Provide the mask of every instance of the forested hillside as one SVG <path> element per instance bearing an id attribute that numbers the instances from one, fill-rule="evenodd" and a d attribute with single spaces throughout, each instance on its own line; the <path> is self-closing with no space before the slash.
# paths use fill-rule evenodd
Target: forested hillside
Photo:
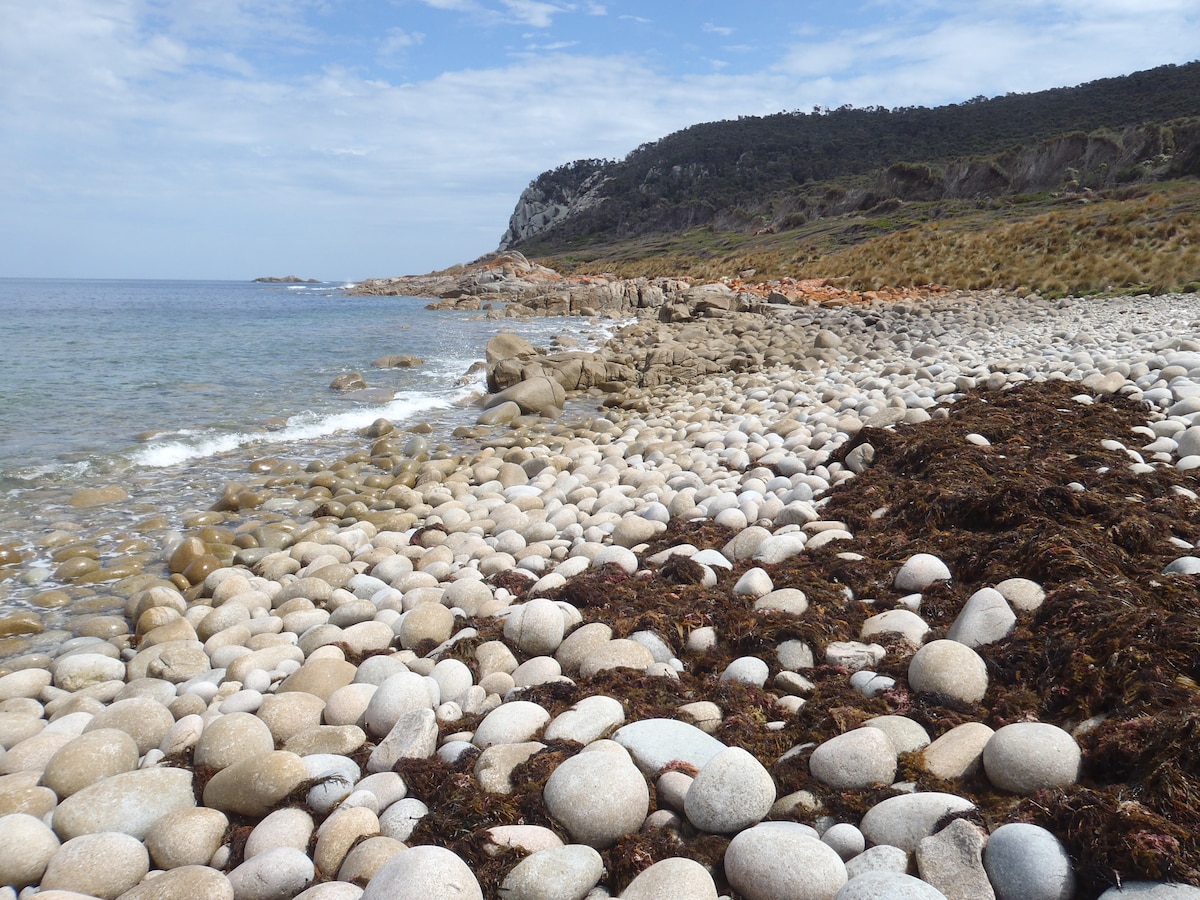
<path id="1" fill-rule="evenodd" d="M 540 175 L 522 195 L 502 244 L 571 268 L 602 260 L 610 269 L 655 255 L 665 247 L 686 257 L 698 229 L 714 236 L 695 245 L 696 262 L 717 257 L 731 262 L 737 254 L 720 252 L 753 236 L 790 234 L 798 246 L 790 261 L 808 260 L 906 228 L 983 209 L 1020 207 L 1040 215 L 1064 203 L 1105 202 L 1118 195 L 1139 196 L 1138 186 L 1172 184 L 1200 177 L 1200 62 L 1035 93 L 973 99 L 950 106 L 799 111 L 696 125 L 635 149 L 623 161 L 579 160 Z M 852 222 L 830 231 L 831 221 L 868 218 L 869 228 Z M 779 241 L 766 241 L 782 262 L 788 256 Z"/>

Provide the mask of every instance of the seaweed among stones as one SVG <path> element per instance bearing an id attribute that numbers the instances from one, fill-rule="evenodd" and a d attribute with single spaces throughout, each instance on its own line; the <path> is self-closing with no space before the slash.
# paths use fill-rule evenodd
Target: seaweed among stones
<path id="1" fill-rule="evenodd" d="M 1049 721 L 1069 729 L 1100 716 L 1106 721 L 1081 734 L 1085 775 L 1080 785 L 1015 803 L 980 779 L 940 785 L 910 759 L 904 772 L 925 788 L 954 790 L 974 800 L 994 827 L 1015 816 L 1047 826 L 1064 840 L 1075 861 L 1084 896 L 1095 896 L 1114 883 L 1138 878 L 1200 881 L 1200 729 L 1196 717 L 1200 671 L 1200 577 L 1161 574 L 1179 552 L 1170 537 L 1191 542 L 1200 530 L 1200 505 L 1185 488 L 1195 488 L 1195 477 L 1166 465 L 1135 474 L 1126 453 L 1102 447 L 1102 440 L 1138 441 L 1131 429 L 1145 422 L 1146 410 L 1121 395 L 1106 395 L 1085 406 L 1073 401 L 1078 385 L 1027 383 L 1008 391 L 972 394 L 950 408 L 948 418 L 888 431 L 866 429 L 856 438 L 877 448 L 873 467 L 833 491 L 824 515 L 849 523 L 862 559 L 839 570 L 858 595 L 896 596 L 889 582 L 900 563 L 915 552 L 933 552 L 947 562 L 955 579 L 924 590 L 920 613 L 937 635 L 950 625 L 969 594 L 1017 575 L 1039 581 L 1047 595 L 1037 612 L 1021 613 L 1010 637 L 982 649 L 992 683 L 980 709 L 958 708 L 943 698 L 908 693 L 902 671 L 889 669 L 899 683 L 889 697 L 935 737 L 962 721 L 978 720 L 995 727 L 1021 720 Z M 991 446 L 979 446 L 965 439 L 972 431 L 989 437 Z"/>
<path id="2" fill-rule="evenodd" d="M 656 717 L 684 718 L 679 708 L 698 699 L 715 702 L 723 714 L 714 736 L 747 749 L 771 772 L 780 795 L 806 789 L 836 818 L 852 822 L 893 790 L 835 791 L 812 780 L 806 763 L 813 747 L 877 714 L 907 714 L 936 738 L 964 722 L 981 721 L 993 727 L 1033 719 L 1073 729 L 1100 716 L 1107 720 L 1080 735 L 1085 771 L 1080 785 L 1026 799 L 995 790 L 981 773 L 943 782 L 923 770 L 918 753 L 902 758 L 900 775 L 926 789 L 952 791 L 971 799 L 990 828 L 1015 819 L 1039 822 L 1065 840 L 1087 897 L 1119 879 L 1168 877 L 1200 883 L 1200 770 L 1200 729 L 1194 724 L 1200 665 L 1200 577 L 1161 574 L 1178 552 L 1169 537 L 1191 541 L 1200 531 L 1200 503 L 1175 488 L 1195 486 L 1195 477 L 1166 466 L 1134 474 L 1128 455 L 1100 443 L 1116 437 L 1134 447 L 1147 412 L 1123 395 L 1105 395 L 1088 407 L 1073 401 L 1078 385 L 1028 383 L 1008 391 L 972 393 L 952 406 L 944 420 L 859 433 L 877 449 L 873 466 L 832 490 L 821 515 L 846 522 L 856 539 L 810 550 L 768 568 L 773 585 L 804 590 L 809 607 L 802 616 L 755 610 L 752 599 L 733 595 L 731 585 L 754 563 L 743 559 L 706 587 L 681 558 L 629 575 L 613 566 L 586 570 L 552 593 L 575 605 L 586 622 L 605 622 L 617 638 L 652 630 L 686 665 L 675 679 L 622 668 L 525 689 L 521 694 L 556 716 L 587 695 L 603 693 L 621 700 L 628 721 Z M 948 563 L 954 578 L 923 590 L 920 612 L 935 637 L 943 636 L 973 591 L 1019 575 L 1039 582 L 1047 594 L 1039 610 L 1020 613 L 1011 635 L 982 649 L 991 685 L 980 705 L 911 690 L 906 677 L 914 646 L 897 636 L 876 636 L 887 652 L 876 670 L 897 680 L 894 689 L 869 699 L 849 686 L 847 670 L 820 663 L 830 642 L 858 639 L 865 619 L 897 604 L 893 576 L 903 561 L 916 552 L 934 552 Z M 473 757 L 451 766 L 435 761 L 399 765 L 415 796 L 438 796 L 437 807 L 413 839 L 451 846 L 478 869 L 486 896 L 492 896 L 517 855 L 487 856 L 480 843 L 488 826 L 514 820 L 556 826 L 542 807 L 541 788 L 552 767 L 577 747 L 557 744 L 517 769 L 515 795 L 484 795 L 472 775 Z M 694 834 L 686 827 L 628 836 L 604 853 L 608 887 L 617 892 L 643 868 L 667 856 L 688 856 L 712 866 L 719 885 L 724 838 Z M 720 681 L 721 672 L 738 656 L 757 655 L 778 675 L 777 645 L 792 638 L 810 645 L 819 665 L 802 673 L 813 685 L 797 713 L 781 710 L 771 689 Z M 719 550 L 734 533 L 714 523 L 673 521 L 642 556 L 685 543 Z M 467 662 L 478 643 L 500 635 L 495 620 L 478 620 L 479 635 L 448 651 Z M 688 652 L 688 634 L 707 625 L 717 630 L 717 645 L 701 654 Z M 471 717 L 446 725 L 444 731 L 470 729 Z M 972 432 L 988 436 L 990 447 L 965 440 Z"/>
<path id="3" fill-rule="evenodd" d="M 1108 888 L 1126 881 L 1144 879 L 1200 883 L 1200 870 L 1197 866 L 1197 833 L 1194 822 L 1181 823 L 1172 816 L 1162 815 L 1118 788 L 1092 789 L 1082 785 L 1049 794 L 1045 792 L 1024 803 L 1018 813 L 1022 817 L 1048 828 L 1060 837 L 1075 862 L 1080 885 L 1086 896 L 1096 896 Z"/>

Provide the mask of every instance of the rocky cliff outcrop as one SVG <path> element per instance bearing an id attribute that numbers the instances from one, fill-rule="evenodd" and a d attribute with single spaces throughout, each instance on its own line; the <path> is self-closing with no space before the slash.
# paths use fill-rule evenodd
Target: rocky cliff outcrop
<path id="1" fill-rule="evenodd" d="M 776 173 L 781 164 L 747 151 L 723 177 L 699 163 L 653 166 L 640 170 L 630 162 L 573 164 L 542 174 L 521 194 L 500 248 L 535 246 L 541 253 L 553 253 L 556 242 L 588 235 L 613 238 L 711 225 L 718 230 L 772 232 L 793 227 L 795 222 L 852 214 L 895 202 L 991 199 L 1041 193 L 1071 196 L 1127 185 L 1200 175 L 1200 117 L 1085 132 L 1074 131 L 989 153 L 939 158 L 935 161 L 907 158 L 848 177 L 800 178 L 782 185 Z"/>
<path id="2" fill-rule="evenodd" d="M 508 228 L 501 239 L 499 250 L 503 251 L 517 243 L 534 237 L 572 216 L 596 207 L 603 201 L 601 190 L 610 179 L 602 169 L 579 163 L 575 163 L 547 175 L 567 173 L 564 177 L 554 178 L 543 176 L 533 181 L 522 193 L 510 218 Z"/>

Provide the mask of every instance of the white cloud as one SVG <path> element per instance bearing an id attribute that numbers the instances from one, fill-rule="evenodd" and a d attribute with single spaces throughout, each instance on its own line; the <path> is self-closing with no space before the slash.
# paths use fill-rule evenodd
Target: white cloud
<path id="1" fill-rule="evenodd" d="M 706 22 L 702 27 L 702 32 L 714 34 L 726 37 L 731 36 L 734 32 L 734 28 L 723 26 L 718 26 L 710 22 Z"/>
<path id="2" fill-rule="evenodd" d="M 421 0 L 425 5 L 438 9 L 452 11 L 474 12 L 483 8 L 474 0 Z"/>
<path id="3" fill-rule="evenodd" d="M 579 44 L 577 40 L 552 42 L 544 44 L 530 44 L 525 47 L 526 51 L 551 52 L 557 52 L 568 49 Z"/>
<path id="4" fill-rule="evenodd" d="M 550 28 L 553 22 L 553 16 L 565 12 L 563 8 L 549 3 L 539 2 L 535 0 L 502 0 L 503 4 L 518 22 L 537 28 Z"/>
<path id="5" fill-rule="evenodd" d="M 423 43 L 425 37 L 424 33 L 407 31 L 398 27 L 389 28 L 380 47 L 380 54 L 387 56 L 397 54 L 409 48 Z"/>

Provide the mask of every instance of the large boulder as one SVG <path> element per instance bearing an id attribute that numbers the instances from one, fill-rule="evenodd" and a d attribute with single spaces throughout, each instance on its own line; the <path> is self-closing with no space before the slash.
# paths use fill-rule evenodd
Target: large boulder
<path id="1" fill-rule="evenodd" d="M 485 352 L 487 368 L 487 382 L 489 391 L 499 391 L 518 383 L 523 377 L 522 370 L 527 362 L 535 358 L 539 353 L 528 341 L 518 335 L 503 331 L 489 340 Z"/>
<path id="2" fill-rule="evenodd" d="M 561 414 L 566 398 L 565 390 L 557 381 L 545 376 L 536 376 L 513 385 L 489 397 L 485 404 L 485 409 L 510 401 L 515 402 L 525 414 L 533 414 L 553 418 Z"/>
<path id="3" fill-rule="evenodd" d="M 504 359 L 523 356 L 531 357 L 537 354 L 536 349 L 526 340 L 518 335 L 508 332 L 501 332 L 490 339 L 486 345 L 485 354 L 487 364 L 490 366 Z"/>

